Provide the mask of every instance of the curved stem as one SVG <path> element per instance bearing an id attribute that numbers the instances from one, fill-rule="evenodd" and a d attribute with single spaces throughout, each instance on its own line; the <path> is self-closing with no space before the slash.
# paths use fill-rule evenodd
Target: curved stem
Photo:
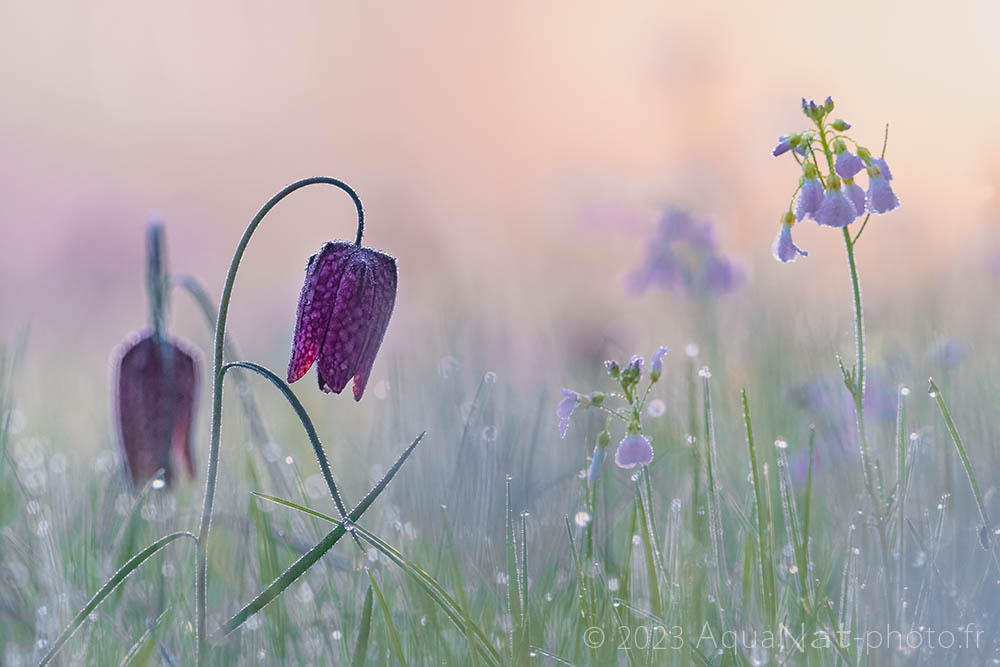
<path id="1" fill-rule="evenodd" d="M 355 243 L 360 246 L 364 228 L 364 210 L 360 199 L 354 190 L 344 182 L 330 177 L 312 177 L 297 181 L 287 186 L 268 200 L 249 223 L 235 250 L 227 275 L 221 296 L 216 324 L 213 366 L 213 380 L 211 434 L 205 490 L 198 537 L 195 583 L 197 634 L 197 661 L 199 665 L 207 650 L 206 588 L 207 580 L 207 545 L 211 522 L 218 473 L 222 410 L 223 358 L 229 305 L 237 271 L 250 239 L 263 219 L 281 200 L 298 189 L 315 184 L 329 184 L 344 190 L 354 201 L 358 216 L 357 234 Z"/>
<path id="2" fill-rule="evenodd" d="M 270 381 L 274 386 L 278 388 L 296 413 L 312 445 L 322 473 L 337 509 L 342 519 L 347 516 L 347 510 L 334 480 L 324 449 L 309 415 L 288 384 L 274 373 L 265 367 L 248 361 L 238 361 L 225 364 L 222 368 L 222 374 L 233 368 L 245 368 L 253 371 Z"/>

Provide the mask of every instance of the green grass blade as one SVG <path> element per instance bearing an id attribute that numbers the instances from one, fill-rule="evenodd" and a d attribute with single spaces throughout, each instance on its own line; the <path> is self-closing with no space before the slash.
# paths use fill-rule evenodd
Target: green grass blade
<path id="1" fill-rule="evenodd" d="M 340 523 L 318 543 L 298 559 L 266 588 L 219 629 L 220 634 L 227 635 L 240 626 L 251 616 L 271 602 L 339 541 L 346 531 L 345 524 Z M 406 448 L 383 477 L 349 513 L 348 518 L 352 525 L 358 521 L 374 501 L 388 485 L 423 437 L 423 432 Z"/>
<path id="2" fill-rule="evenodd" d="M 148 627 L 125 655 L 120 663 L 120 667 L 144 667 L 150 664 L 157 647 L 155 636 L 156 631 L 172 609 L 167 608 L 152 622 L 147 621 Z"/>
<path id="3" fill-rule="evenodd" d="M 48 652 L 39 663 L 39 667 L 43 667 L 49 664 L 73 634 L 96 608 L 131 574 L 137 569 L 150 557 L 172 542 L 182 537 L 187 537 L 197 542 L 196 536 L 186 531 L 179 531 L 165 536 L 157 540 L 147 547 L 133 556 L 118 570 L 109 578 L 76 615 L 55 641 Z"/>
<path id="4" fill-rule="evenodd" d="M 769 489 L 765 488 L 760 472 L 754 443 L 748 398 L 746 390 L 742 388 L 741 392 L 746 440 L 749 453 L 750 463 L 755 500 L 759 549 L 758 553 L 760 566 L 764 606 L 770 627 L 775 628 L 777 614 L 772 552 L 769 547 L 768 528 L 772 525 L 768 510 Z"/>
<path id="5" fill-rule="evenodd" d="M 465 625 L 463 620 L 468 619 L 468 615 L 437 581 L 422 569 L 405 559 L 399 551 L 359 525 L 352 527 L 363 540 L 369 543 L 403 570 L 407 575 L 412 577 L 449 618 L 461 632 L 468 632 L 477 639 L 479 652 L 492 665 L 499 666 L 501 662 L 500 656 L 479 627 L 474 624 Z M 343 525 L 336 519 L 292 502 L 259 493 L 254 493 L 259 497 L 327 521 L 339 527 Z"/>
<path id="6" fill-rule="evenodd" d="M 993 530 L 979 485 L 976 478 L 968 455 L 945 401 L 942 393 L 932 379 L 930 379 L 928 391 L 930 396 L 935 399 L 946 423 L 948 430 L 964 467 L 983 522 L 988 533 Z"/>
<path id="7" fill-rule="evenodd" d="M 386 601 L 370 569 L 366 569 L 371 587 L 375 593 L 382 611 L 384 620 L 386 624 L 386 632 L 390 649 L 393 653 L 396 660 L 401 666 L 406 667 L 407 663 L 405 660 L 402 648 L 402 644 L 391 615 L 391 610 Z"/>
<path id="8" fill-rule="evenodd" d="M 351 663 L 352 667 L 363 667 L 366 661 L 368 648 L 370 640 L 370 635 L 373 605 L 373 591 L 372 586 L 369 586 L 366 593 L 363 608 L 354 655 Z"/>

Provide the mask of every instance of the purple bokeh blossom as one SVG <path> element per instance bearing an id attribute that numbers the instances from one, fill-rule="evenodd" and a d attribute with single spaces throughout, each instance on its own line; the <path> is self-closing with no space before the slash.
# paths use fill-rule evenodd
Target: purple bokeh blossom
<path id="1" fill-rule="evenodd" d="M 678 209 L 670 209 L 663 216 L 647 247 L 644 261 L 626 277 L 627 289 L 632 293 L 638 295 L 653 287 L 682 290 L 692 296 L 729 293 L 738 289 L 745 281 L 745 273 L 742 267 L 731 259 L 723 255 L 718 248 L 712 223 L 707 220 L 694 218 L 689 212 Z"/>

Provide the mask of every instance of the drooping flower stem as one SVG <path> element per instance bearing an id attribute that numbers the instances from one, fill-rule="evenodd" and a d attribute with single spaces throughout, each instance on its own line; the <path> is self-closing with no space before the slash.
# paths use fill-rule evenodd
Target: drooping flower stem
<path id="1" fill-rule="evenodd" d="M 167 296 L 166 264 L 165 259 L 163 236 L 163 223 L 157 220 L 152 220 L 147 227 L 146 243 L 147 267 L 147 289 L 150 312 L 150 325 L 158 342 L 162 343 L 166 340 L 165 325 L 165 315 Z"/>
<path id="2" fill-rule="evenodd" d="M 357 209 L 358 223 L 355 244 L 360 246 L 364 228 L 364 211 L 362 203 L 356 192 L 344 182 L 330 177 L 311 177 L 294 182 L 277 193 L 261 208 L 248 225 L 237 246 L 230 264 L 220 299 L 218 316 L 216 321 L 212 376 L 213 380 L 212 399 L 211 434 L 204 498 L 198 537 L 195 580 L 197 651 L 197 661 L 200 665 L 208 649 L 207 620 L 206 616 L 207 550 L 218 474 L 222 411 L 223 383 L 225 372 L 223 362 L 229 306 L 238 268 L 251 238 L 264 217 L 283 199 L 298 189 L 315 184 L 326 184 L 335 186 L 345 191 L 352 199 Z"/>

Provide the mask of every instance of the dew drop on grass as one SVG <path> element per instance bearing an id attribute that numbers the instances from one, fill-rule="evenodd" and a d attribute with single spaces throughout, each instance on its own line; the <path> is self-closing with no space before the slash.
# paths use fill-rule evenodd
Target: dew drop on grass
<path id="1" fill-rule="evenodd" d="M 45 520 L 41 520 L 37 525 L 36 530 L 36 534 L 40 537 L 47 537 L 50 532 L 50 526 L 49 522 Z"/>
<path id="2" fill-rule="evenodd" d="M 699 377 L 706 378 L 711 378 L 711 372 L 708 366 L 703 366 L 698 372 Z"/>
<path id="3" fill-rule="evenodd" d="M 497 375 L 494 371 L 489 371 L 484 374 L 483 382 L 487 384 L 495 384 L 497 380 Z"/>
<path id="4" fill-rule="evenodd" d="M 794 574 L 798 573 L 798 568 L 797 566 L 793 564 L 788 569 L 788 570 L 790 574 Z"/>
<path id="5" fill-rule="evenodd" d="M 342 639 L 342 635 L 341 631 L 337 630 L 334 630 L 331 634 L 332 639 L 335 641 L 339 641 Z"/>
<path id="6" fill-rule="evenodd" d="M 788 448 L 788 444 L 785 440 L 781 439 L 777 439 L 774 444 L 776 448 L 783 450 Z"/>
<path id="7" fill-rule="evenodd" d="M 638 545 L 642 542 L 641 541 L 640 535 L 636 534 L 635 533 L 632 537 L 633 546 L 634 545 Z"/>
<path id="8" fill-rule="evenodd" d="M 575 514 L 574 518 L 574 522 L 580 527 L 586 527 L 590 523 L 591 519 L 591 515 L 586 511 L 581 510 Z"/>
<path id="9" fill-rule="evenodd" d="M 153 480 L 151 485 L 153 489 L 158 490 L 164 488 L 166 484 L 164 479 L 158 478 Z"/>
<path id="10" fill-rule="evenodd" d="M 619 580 L 615 577 L 610 577 L 607 582 L 608 590 L 614 592 L 619 590 L 620 585 Z"/>
<path id="11" fill-rule="evenodd" d="M 554 598 L 551 592 L 545 594 L 544 599 L 548 602 L 552 602 Z"/>
<path id="12" fill-rule="evenodd" d="M 900 395 L 904 396 L 908 396 L 910 394 L 910 390 L 907 386 L 903 385 L 901 385 L 899 391 Z"/>
<path id="13" fill-rule="evenodd" d="M 287 465 L 291 465 L 295 462 L 294 461 L 293 457 L 289 455 L 290 456 L 286 456 L 285 460 L 284 460 Z"/>
<path id="14" fill-rule="evenodd" d="M 654 399 L 647 405 L 647 414 L 652 417 L 657 417 L 662 416 L 666 410 L 665 402 L 659 399 Z"/>

